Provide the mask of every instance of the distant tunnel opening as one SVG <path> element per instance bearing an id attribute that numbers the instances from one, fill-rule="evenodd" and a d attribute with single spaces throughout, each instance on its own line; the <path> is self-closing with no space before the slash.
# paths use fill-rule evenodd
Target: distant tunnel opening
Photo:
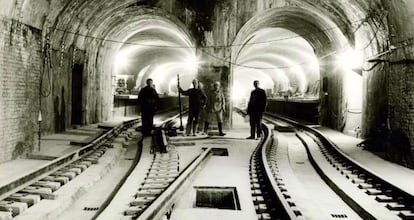
<path id="1" fill-rule="evenodd" d="M 362 77 L 360 72 L 363 60 L 364 45 L 360 41 L 355 39 L 356 35 L 347 30 L 350 26 L 343 25 L 341 22 L 355 23 L 355 26 L 362 25 L 363 21 L 352 21 L 345 20 L 338 22 L 333 18 L 306 8 L 289 7 L 281 9 L 270 9 L 252 18 L 242 27 L 233 43 L 232 50 L 231 75 L 232 79 L 231 95 L 234 106 L 245 107 L 248 100 L 250 91 L 253 90 L 253 80 L 259 80 L 262 88 L 266 90 L 269 100 L 273 103 L 270 110 L 300 120 L 323 125 L 343 131 L 355 129 L 361 126 L 362 102 L 364 96 Z"/>
<path id="2" fill-rule="evenodd" d="M 117 86 L 115 90 L 116 94 L 132 94 L 136 95 L 141 88 L 145 86 L 146 79 L 153 78 L 158 94 L 169 95 L 177 95 L 177 75 L 179 74 L 182 85 L 190 85 L 192 79 L 197 75 L 197 59 L 194 46 L 192 40 L 186 33 L 171 22 L 155 19 L 144 19 L 141 24 L 137 24 L 136 30 L 126 38 L 122 46 L 117 50 L 113 60 L 113 69 Z"/>
<path id="3" fill-rule="evenodd" d="M 268 97 L 283 100 L 287 97 L 291 100 L 299 100 L 306 99 L 319 100 L 320 75 L 318 59 L 311 45 L 303 38 L 293 32 L 283 28 L 264 28 L 251 34 L 247 39 L 243 47 L 238 54 L 233 69 L 233 77 L 232 98 L 236 106 L 245 106 L 249 93 L 253 88 L 253 80 L 259 80 L 261 88 L 265 89 Z"/>
<path id="4" fill-rule="evenodd" d="M 251 82 L 258 78 L 271 98 L 285 100 L 286 94 L 290 102 L 296 99 L 314 100 L 317 104 L 318 123 L 341 131 L 354 129 L 362 124 L 361 129 L 367 131 L 379 119 L 369 116 L 379 114 L 377 108 L 370 108 L 371 103 L 382 108 L 380 104 L 385 101 L 371 94 L 385 94 L 380 91 L 366 91 L 383 78 L 384 72 L 379 68 L 372 70 L 381 74 L 364 74 L 339 67 L 337 57 L 349 48 L 360 48 L 365 58 L 382 50 L 381 44 L 385 29 L 378 30 L 374 28 L 382 23 L 375 17 L 363 16 L 350 9 L 334 16 L 321 9 L 318 5 L 307 7 L 292 6 L 261 9 L 246 22 L 241 27 L 237 25 L 229 37 L 220 38 L 222 28 L 212 28 L 213 35 L 206 35 L 206 45 L 195 45 L 196 39 L 203 36 L 192 36 L 191 27 L 192 23 L 156 7 L 143 7 L 139 4 L 129 5 L 120 5 L 101 10 L 95 9 L 89 18 L 76 23 L 77 18 L 64 14 L 74 20 L 58 19 L 50 35 L 51 45 L 58 55 L 53 61 L 63 67 L 70 67 L 71 61 L 65 64 L 61 50 L 70 51 L 65 56 L 75 64 L 84 65 L 84 76 L 82 90 L 85 94 L 81 100 L 82 122 L 84 124 L 105 120 L 121 115 L 128 115 L 128 110 L 121 109 L 117 114 L 115 107 L 117 94 L 136 94 L 145 84 L 146 78 L 153 78 L 157 90 L 161 95 L 176 96 L 177 74 L 180 74 L 183 89 L 191 88 L 191 80 L 197 77 L 197 71 L 194 64 L 198 64 L 200 72 L 212 72 L 206 75 L 212 80 L 221 79 L 217 73 L 223 72 L 229 85 L 224 83 L 226 93 L 234 105 L 239 106 L 246 102 L 253 87 Z M 327 91 L 323 91 L 322 80 L 327 79 Z M 204 57 L 205 64 L 199 63 L 197 55 Z M 203 52 L 211 50 L 218 59 Z M 57 81 L 55 87 L 67 86 Z M 131 108 L 136 108 L 136 103 L 131 102 Z M 72 114 L 66 114 L 70 123 Z M 365 65 L 366 69 L 371 70 L 371 65 Z M 69 98 L 73 92 L 67 92 Z M 68 113 L 73 109 L 67 108 Z M 375 76 L 375 80 L 368 80 Z"/>

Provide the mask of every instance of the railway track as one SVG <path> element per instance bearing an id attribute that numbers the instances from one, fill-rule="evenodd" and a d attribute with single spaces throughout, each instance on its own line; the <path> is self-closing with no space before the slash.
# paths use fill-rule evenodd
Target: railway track
<path id="1" fill-rule="evenodd" d="M 290 120 L 273 115 L 266 115 L 266 120 L 280 129 L 294 132 L 305 148 L 312 166 L 327 185 L 363 219 L 413 219 L 413 200 L 412 196 L 382 179 L 357 163 L 340 151 L 333 143 L 312 127 L 306 126 Z M 209 156 L 211 149 L 205 149 L 189 167 L 183 170 L 179 163 L 179 155 L 173 150 L 167 153 L 155 153 L 152 158 L 146 175 L 142 182 L 131 196 L 126 209 L 122 211 L 124 219 L 169 219 L 175 202 L 198 168 Z M 297 204 L 289 191 L 289 187 L 282 177 L 276 150 L 272 130 L 269 125 L 264 125 L 263 130 L 264 136 L 251 156 L 249 171 L 252 197 L 258 219 L 306 219 L 307 213 Z M 353 215 L 339 214 L 330 214 L 330 219 L 347 218 Z M 281 122 L 289 125 L 280 127 Z M 107 219 L 104 215 L 97 219 Z"/>
<path id="2" fill-rule="evenodd" d="M 140 162 L 127 180 L 125 180 L 124 184 L 114 197 L 109 206 L 94 218 L 97 219 L 154 219 L 169 218 L 175 202 L 186 189 L 192 178 L 205 162 L 211 155 L 212 148 L 205 149 L 186 167 L 181 167 L 178 153 L 176 150 L 168 148 L 167 138 L 164 131 L 169 129 L 168 126 L 177 116 L 172 117 L 172 118 L 165 120 L 161 126 L 158 134 L 152 138 L 157 146 L 151 145 L 151 139 L 144 140 L 143 149 L 143 157 Z M 146 173 L 142 178 L 135 178 L 144 171 Z"/>
<path id="3" fill-rule="evenodd" d="M 121 136 L 127 138 L 131 135 L 124 131 L 139 122 L 139 119 L 134 119 L 125 122 L 117 126 L 110 129 L 102 135 L 87 145 L 75 151 L 56 159 L 45 165 L 5 185 L 0 188 L 0 219 L 9 219 L 17 217 L 42 200 L 55 200 L 57 197 L 56 192 L 62 187 L 89 168 L 91 165 L 96 164 L 109 148 L 112 148 L 112 143 L 116 137 Z"/>
<path id="4" fill-rule="evenodd" d="M 265 120 L 273 124 L 278 125 L 281 121 L 288 124 L 295 129 L 296 135 L 301 141 L 305 147 L 310 161 L 315 169 L 326 183 L 353 209 L 364 219 L 414 219 L 414 196 L 388 182 L 368 169 L 364 167 L 342 152 L 338 147 L 317 130 L 313 128 L 279 116 L 267 114 Z M 289 201 L 286 197 L 282 195 L 281 200 Z M 292 219 L 298 218 L 299 216 L 289 218 Z M 295 210 L 294 213 L 299 213 Z M 277 181 L 277 174 L 275 178 Z"/>
<path id="5" fill-rule="evenodd" d="M 98 163 L 100 158 L 105 154 L 108 149 L 113 147 L 112 142 L 116 141 L 123 144 L 123 139 L 131 139 L 135 132 L 126 131 L 140 121 L 135 119 L 110 129 L 104 134 L 89 144 L 72 153 L 59 158 L 44 166 L 33 171 L 24 177 L 0 188 L 1 195 L 0 198 L 0 219 L 11 219 L 19 216 L 33 206 L 44 200 L 54 200 L 58 197 L 56 193 L 62 187 L 66 185 L 93 165 Z M 211 148 L 204 149 L 196 159 L 187 167 L 180 167 L 178 152 L 173 149 L 167 149 L 167 139 L 165 133 L 166 127 L 178 116 L 173 116 L 164 122 L 159 131 L 158 135 L 147 138 L 152 156 L 152 160 L 144 180 L 133 194 L 128 202 L 128 208 L 121 210 L 122 218 L 131 219 L 151 219 L 169 214 L 174 201 L 179 197 L 180 192 L 184 190 L 192 176 L 197 171 L 210 155 Z M 85 207 L 84 211 L 95 211 L 99 214 L 93 217 L 93 219 L 107 219 L 103 207 L 90 209 Z M 152 142 L 159 146 L 150 146 Z M 127 180 L 122 180 L 120 185 Z M 137 157 L 142 155 L 138 152 Z M 116 138 L 121 136 L 122 140 Z M 28 219 L 26 216 L 21 218 Z M 113 197 L 109 199 L 112 201 Z"/>
<path id="6" fill-rule="evenodd" d="M 180 168 L 174 150 L 172 157 L 170 152 L 167 154 L 155 154 L 152 163 L 144 180 L 134 197 L 134 202 L 130 202 L 130 206 L 124 213 L 127 219 L 169 219 L 173 210 L 174 204 L 186 189 L 186 187 L 192 178 L 193 170 L 199 169 L 211 155 L 215 149 L 207 148 L 183 171 L 179 172 Z M 250 159 L 249 175 L 253 201 L 258 219 L 296 219 L 301 217 L 301 213 L 295 206 L 295 204 L 288 201 L 277 199 L 288 195 L 284 193 L 283 183 L 268 176 L 278 175 L 275 167 L 270 167 L 268 164 L 269 149 L 273 142 L 273 135 L 271 129 L 265 125 L 264 130 L 264 136 L 254 151 Z M 105 219 L 109 217 L 101 215 L 99 219 Z M 168 172 L 172 172 L 171 177 Z M 165 124 L 169 124 L 168 120 Z"/>
<path id="7" fill-rule="evenodd" d="M 264 125 L 263 128 L 264 137 L 263 139 L 253 153 L 250 162 L 250 178 L 253 201 L 256 211 L 259 220 L 278 219 L 292 219 L 301 218 L 302 214 L 296 207 L 294 203 L 290 201 L 290 197 L 286 192 L 283 181 L 279 176 L 278 168 L 276 164 L 270 162 L 274 160 L 273 155 L 269 155 L 270 149 L 272 145 L 273 137 L 272 133 L 268 126 Z"/>
<path id="8" fill-rule="evenodd" d="M 200 153 L 188 166 L 184 167 L 180 164 L 180 156 L 174 148 L 169 148 L 166 134 L 177 115 L 164 121 L 156 136 L 143 139 L 143 153 L 137 155 L 139 161 L 132 167 L 125 180 L 121 181 L 120 187 L 113 195 L 105 207 L 101 207 L 97 215 L 92 219 L 170 219 L 175 203 L 188 188 L 197 172 L 201 169 L 213 152 L 213 148 L 205 148 Z M 321 133 L 310 126 L 303 125 L 276 115 L 267 114 L 265 120 L 279 129 L 291 132 L 304 146 L 311 165 L 327 185 L 363 219 L 414 219 L 413 208 L 414 200 L 412 195 L 393 185 L 351 159 Z M 47 166 L 40 169 L 37 174 L 30 174 L 26 178 L 33 177 L 16 187 L 8 186 L 11 190 L 7 190 L 6 186 L 2 187 L 3 192 L 1 196 L 0 207 L 4 214 L 0 219 L 7 219 L 18 216 L 30 207 L 38 203 L 43 199 L 52 200 L 56 198 L 55 192 L 99 160 L 116 138 L 120 136 L 128 139 L 131 134 L 125 130 L 131 127 L 139 121 L 134 120 L 110 130 L 91 144 L 70 155 L 58 159 Z M 273 132 L 269 125 L 264 124 L 262 138 L 251 156 L 249 168 L 251 194 L 258 220 L 275 219 L 307 219 L 309 209 L 304 209 L 292 194 L 290 186 L 291 182 L 283 178 L 286 171 L 283 166 L 280 153 L 276 147 L 278 139 L 273 136 Z M 339 214 L 331 214 L 332 219 L 347 218 L 353 215 Z"/>
<path id="9" fill-rule="evenodd" d="M 263 131 L 263 137 L 254 151 L 250 159 L 250 164 L 249 171 L 251 188 L 253 201 L 258 219 L 260 220 L 281 219 L 301 219 L 303 216 L 294 203 L 290 201 L 290 197 L 286 192 L 283 181 L 279 176 L 279 171 L 277 166 L 274 162 L 274 155 L 271 155 L 271 148 L 273 144 L 273 134 L 271 129 L 266 125 L 264 123 L 262 127 Z M 240 110 L 235 111 L 243 116 L 247 114 Z"/>
<path id="10" fill-rule="evenodd" d="M 167 153 L 156 153 L 151 156 L 145 176 L 132 192 L 128 192 L 129 196 L 120 196 L 128 200 L 128 205 L 118 211 L 117 219 L 169 219 L 173 210 L 174 204 L 180 196 L 188 182 L 191 182 L 191 177 L 201 164 L 209 157 L 211 149 L 205 149 L 190 166 L 183 171 L 179 163 L 179 155 L 172 149 Z M 263 130 L 264 135 L 251 157 L 249 170 L 252 195 L 254 205 L 258 219 L 306 219 L 305 214 L 296 204 L 294 200 L 291 196 L 280 174 L 275 154 L 273 133 L 269 126 L 264 125 Z M 115 217 L 104 213 L 96 218 L 99 219 L 112 219 Z M 113 201 L 114 204 L 119 204 L 119 201 Z M 165 141 L 166 138 L 159 138 Z"/>

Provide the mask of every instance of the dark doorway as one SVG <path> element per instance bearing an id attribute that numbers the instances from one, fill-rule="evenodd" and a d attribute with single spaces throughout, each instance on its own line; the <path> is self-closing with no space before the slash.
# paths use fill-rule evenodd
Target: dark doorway
<path id="1" fill-rule="evenodd" d="M 76 64 L 73 66 L 72 75 L 72 109 L 71 120 L 71 124 L 81 124 L 82 120 L 82 96 L 83 76 L 83 65 L 81 64 Z"/>

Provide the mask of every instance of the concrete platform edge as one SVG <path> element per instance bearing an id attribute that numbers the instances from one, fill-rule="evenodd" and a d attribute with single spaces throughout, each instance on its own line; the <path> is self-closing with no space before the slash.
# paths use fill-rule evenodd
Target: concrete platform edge
<path id="1" fill-rule="evenodd" d="M 101 180 L 103 176 L 107 174 L 108 170 L 112 169 L 126 150 L 121 144 L 114 144 L 114 148 L 108 150 L 99 160 L 98 164 L 94 165 L 55 192 L 57 195 L 57 200 L 44 200 L 30 208 L 25 212 L 15 218 L 17 220 L 54 220 L 59 218 L 57 217 L 68 208 L 86 191 L 96 183 Z"/>

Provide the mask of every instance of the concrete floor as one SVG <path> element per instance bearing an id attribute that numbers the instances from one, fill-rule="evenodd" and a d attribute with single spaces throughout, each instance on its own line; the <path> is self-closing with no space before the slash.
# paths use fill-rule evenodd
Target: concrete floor
<path id="1" fill-rule="evenodd" d="M 305 147 L 295 135 L 295 133 L 274 133 L 278 140 L 277 151 L 277 162 L 281 177 L 292 199 L 305 217 L 305 219 L 334 219 L 330 214 L 346 214 L 348 219 L 361 219 L 321 178 L 309 161 Z"/>
<path id="2" fill-rule="evenodd" d="M 40 167 L 43 165 L 47 164 L 48 162 L 47 160 L 25 159 L 17 159 L 0 164 L 0 186 L 4 185 L 13 181 L 29 173 L 35 168 Z"/>
<path id="3" fill-rule="evenodd" d="M 97 125 L 90 125 L 79 128 L 78 133 L 73 131 L 78 129 L 71 129 L 67 132 L 56 134 L 52 134 L 41 137 L 40 145 L 36 146 L 32 155 L 29 155 L 29 157 L 24 159 L 19 159 L 13 160 L 0 164 L 0 186 L 4 185 L 22 177 L 27 174 L 31 173 L 33 170 L 37 169 L 46 164 L 55 158 L 63 156 L 76 150 L 80 148 L 80 146 L 75 146 L 70 144 L 71 141 L 81 141 L 89 138 L 95 135 L 103 129 L 97 128 Z M 84 129 L 87 132 L 83 132 Z"/>
<path id="4" fill-rule="evenodd" d="M 249 158 L 259 142 L 255 140 L 246 140 L 245 138 L 248 134 L 247 126 L 243 121 L 241 117 L 237 115 L 235 121 L 234 128 L 230 131 L 224 131 L 228 134 L 223 137 L 211 136 L 213 137 L 202 137 L 197 140 L 188 137 L 188 141 L 195 142 L 195 147 L 199 148 L 206 147 L 227 148 L 229 156 L 213 156 L 207 161 L 205 166 L 196 176 L 189 190 L 176 202 L 171 218 L 172 220 L 195 219 L 199 220 L 208 219 L 257 219 L 255 209 L 252 200 L 249 178 Z M 235 187 L 237 192 L 240 205 L 240 210 L 231 210 L 208 208 L 194 208 L 195 198 L 195 191 L 194 187 Z M 181 138 L 182 141 L 186 138 Z"/>
<path id="5" fill-rule="evenodd" d="M 119 182 L 123 177 L 126 173 L 130 167 L 136 154 L 136 144 L 132 144 L 127 147 L 124 151 L 123 155 L 119 159 L 119 160 L 109 172 L 96 184 L 90 189 L 81 196 L 76 203 L 75 203 L 62 214 L 59 218 L 61 220 L 82 220 L 91 219 L 96 214 L 98 210 L 85 210 L 85 208 L 100 208 L 116 187 Z"/>

